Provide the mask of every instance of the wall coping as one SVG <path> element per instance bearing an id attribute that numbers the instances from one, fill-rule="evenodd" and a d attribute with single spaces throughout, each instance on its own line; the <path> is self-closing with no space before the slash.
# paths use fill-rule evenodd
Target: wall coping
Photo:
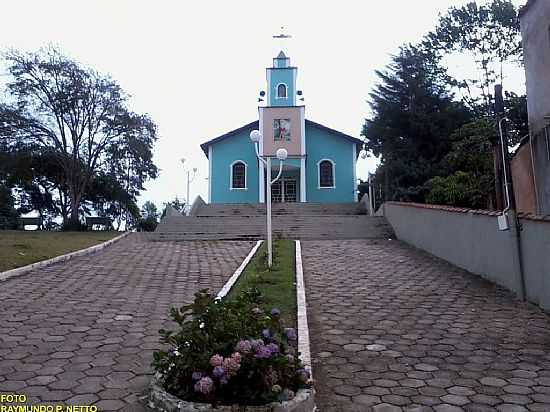
<path id="1" fill-rule="evenodd" d="M 497 211 L 465 208 L 443 205 L 427 204 L 408 202 L 387 201 L 385 204 L 400 206 L 410 207 L 443 211 L 455 213 L 470 213 L 475 215 L 496 216 L 500 215 L 501 212 Z M 546 222 L 550 223 L 550 215 L 538 215 L 530 213 L 518 212 L 517 216 L 521 219 Z"/>

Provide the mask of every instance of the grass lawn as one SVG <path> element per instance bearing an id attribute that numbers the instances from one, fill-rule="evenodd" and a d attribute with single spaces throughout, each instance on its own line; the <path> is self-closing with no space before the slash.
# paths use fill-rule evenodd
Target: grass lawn
<path id="1" fill-rule="evenodd" d="M 88 247 L 105 241 L 113 238 L 123 233 L 114 231 L 108 232 L 104 231 L 100 232 L 59 232 L 37 231 L 22 231 L 0 230 L 0 272 L 19 267 Z"/>
<path id="2" fill-rule="evenodd" d="M 295 242 L 290 240 L 278 240 L 273 243 L 274 259 L 272 269 L 267 270 L 267 244 L 264 242 L 252 260 L 247 266 L 230 292 L 228 297 L 235 296 L 244 290 L 254 287 L 261 291 L 263 297 L 263 308 L 269 311 L 275 307 L 280 309 L 283 322 L 287 327 L 292 327 L 296 326 L 296 296 L 295 273 Z"/>

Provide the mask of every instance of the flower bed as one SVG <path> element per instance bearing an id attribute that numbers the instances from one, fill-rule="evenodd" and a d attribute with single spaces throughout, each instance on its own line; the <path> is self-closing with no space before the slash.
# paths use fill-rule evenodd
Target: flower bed
<path id="1" fill-rule="evenodd" d="M 297 338 L 295 329 L 283 327 L 280 310 L 274 309 L 268 312 L 261 308 L 262 297 L 257 290 L 248 290 L 229 300 L 216 300 L 204 290 L 198 293 L 193 304 L 171 310 L 171 317 L 179 326 L 177 331 L 161 331 L 163 342 L 169 345 L 169 350 L 155 352 L 153 366 L 157 373 L 151 385 L 150 398 L 154 408 L 161 410 L 215 410 L 294 411 L 313 411 L 313 399 L 309 374 L 303 367 L 297 353 Z"/>

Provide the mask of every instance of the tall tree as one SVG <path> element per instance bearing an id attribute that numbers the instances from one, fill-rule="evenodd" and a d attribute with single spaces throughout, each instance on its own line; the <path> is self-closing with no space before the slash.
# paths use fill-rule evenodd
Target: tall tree
<path id="1" fill-rule="evenodd" d="M 425 37 L 424 47 L 447 54 L 457 52 L 469 54 L 472 58 L 480 74 L 479 78 L 461 80 L 459 84 L 468 91 L 468 103 L 482 115 L 492 115 L 492 94 L 493 86 L 498 80 L 502 85 L 504 76 L 504 66 L 506 62 L 520 61 L 522 52 L 521 39 L 518 15 L 518 11 L 510 0 L 493 0 L 485 4 L 480 5 L 472 1 L 461 7 L 450 7 L 446 14 L 440 16 L 437 27 Z M 475 88 L 480 91 L 482 101 L 478 103 L 478 96 L 471 91 Z"/>
<path id="2" fill-rule="evenodd" d="M 77 224 L 87 189 L 98 170 L 109 170 L 112 148 L 127 145 L 128 141 L 139 142 L 140 149 L 147 155 L 132 159 L 139 163 L 140 179 L 156 177 L 157 170 L 153 166 L 150 153 L 156 139 L 157 127 L 148 116 L 134 113 L 127 108 L 128 97 L 114 80 L 72 60 L 52 46 L 34 53 L 6 52 L 5 57 L 12 80 L 8 85 L 8 91 L 16 102 L 11 105 L 4 104 L 0 109 L 0 133 L 2 137 L 16 140 L 19 144 L 33 146 L 52 152 L 62 172 L 58 184 L 66 190 L 67 200 L 67 214 L 63 216 L 66 223 Z"/>
<path id="3" fill-rule="evenodd" d="M 454 101 L 449 90 L 449 78 L 446 72 L 439 64 L 438 56 L 424 49 L 409 45 L 402 47 L 385 71 L 376 71 L 380 81 L 369 97 L 373 116 L 365 121 L 362 132 L 366 142 L 366 149 L 381 158 L 381 167 L 377 170 L 376 185 L 383 181 L 385 200 L 398 199 L 420 201 L 424 199 L 423 187 L 425 181 L 441 172 L 442 159 L 451 148 L 450 133 L 470 118 L 470 114 L 463 105 Z"/>

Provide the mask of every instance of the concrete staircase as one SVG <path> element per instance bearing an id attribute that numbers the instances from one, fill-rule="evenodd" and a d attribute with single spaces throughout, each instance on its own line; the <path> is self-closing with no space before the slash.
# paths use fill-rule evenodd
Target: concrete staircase
<path id="1" fill-rule="evenodd" d="M 384 238 L 393 237 L 392 229 L 383 217 L 361 215 L 357 203 L 329 204 L 299 203 L 273 204 L 273 238 L 308 239 L 341 239 Z M 265 238 L 266 215 L 265 204 L 204 204 L 194 210 L 194 216 L 168 216 L 163 219 L 154 233 L 149 236 L 152 241 L 207 240 L 253 240 Z"/>

